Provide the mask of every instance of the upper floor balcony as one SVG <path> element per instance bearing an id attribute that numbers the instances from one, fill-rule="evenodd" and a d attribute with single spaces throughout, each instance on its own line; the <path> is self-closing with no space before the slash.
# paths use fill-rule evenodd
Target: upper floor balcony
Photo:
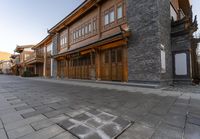
<path id="1" fill-rule="evenodd" d="M 44 53 L 37 53 L 37 51 L 34 51 L 34 52 L 30 54 L 27 56 L 25 56 L 25 63 L 28 64 L 42 63 L 44 62 Z"/>

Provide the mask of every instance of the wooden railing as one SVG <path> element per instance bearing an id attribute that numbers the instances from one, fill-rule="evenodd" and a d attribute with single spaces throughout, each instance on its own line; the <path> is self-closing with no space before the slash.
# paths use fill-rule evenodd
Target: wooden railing
<path id="1" fill-rule="evenodd" d="M 44 58 L 44 54 L 39 54 L 35 52 L 31 54 L 30 53 L 29 57 L 27 57 L 26 61 L 33 59 L 39 58 L 43 59 Z"/>

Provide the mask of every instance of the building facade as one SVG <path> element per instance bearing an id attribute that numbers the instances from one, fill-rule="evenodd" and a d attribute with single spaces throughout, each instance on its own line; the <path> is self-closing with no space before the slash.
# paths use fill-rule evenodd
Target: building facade
<path id="1" fill-rule="evenodd" d="M 0 61 L 0 74 L 11 74 L 12 73 L 11 70 L 11 61 L 9 60 L 4 60 Z"/>
<path id="2" fill-rule="evenodd" d="M 196 16 L 194 20 L 193 18 L 190 0 L 153 0 L 145 1 L 123 0 L 86 0 L 72 12 L 48 31 L 49 34 L 46 38 L 32 48 L 36 53 L 33 60 L 29 61 L 28 64 L 35 64 L 36 74 L 38 70 L 39 76 L 58 78 L 81 79 L 129 82 L 151 83 L 163 85 L 170 84 L 174 82 L 191 82 L 199 73 L 195 72 L 198 65 L 195 45 L 193 34 L 197 29 Z M 37 60 L 37 51 L 43 52 L 40 61 Z"/>
<path id="3" fill-rule="evenodd" d="M 19 73 L 20 61 L 20 55 L 18 54 L 12 54 L 10 58 L 12 64 L 11 67 L 12 74 L 17 76 L 21 74 Z"/>
<path id="4" fill-rule="evenodd" d="M 24 75 L 22 74 L 26 71 L 31 71 L 29 72 L 34 73 L 34 68 L 36 68 L 32 65 L 28 65 L 27 62 L 33 54 L 33 50 L 31 48 L 35 45 L 25 45 L 21 46 L 17 46 L 15 50 L 14 51 L 18 53 L 19 53 L 19 64 L 17 64 L 18 72 L 19 70 L 19 75 Z"/>
<path id="5" fill-rule="evenodd" d="M 37 74 L 39 76 L 49 77 L 49 79 L 52 75 L 51 71 L 52 65 L 51 67 L 52 59 L 52 39 L 50 35 L 49 35 L 45 38 L 44 38 L 41 42 L 31 48 L 34 50 L 34 55 L 30 61 L 28 61 L 28 64 L 34 64 L 35 66 L 35 74 Z"/>

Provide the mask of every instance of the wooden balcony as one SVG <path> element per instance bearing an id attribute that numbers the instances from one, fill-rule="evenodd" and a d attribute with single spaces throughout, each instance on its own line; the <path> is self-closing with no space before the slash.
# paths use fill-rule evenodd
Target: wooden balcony
<path id="1" fill-rule="evenodd" d="M 29 65 L 30 65 L 38 63 L 44 63 L 44 54 L 39 54 L 35 52 L 31 54 L 29 55 L 31 56 L 27 57 L 27 59 L 25 61 L 26 64 Z"/>

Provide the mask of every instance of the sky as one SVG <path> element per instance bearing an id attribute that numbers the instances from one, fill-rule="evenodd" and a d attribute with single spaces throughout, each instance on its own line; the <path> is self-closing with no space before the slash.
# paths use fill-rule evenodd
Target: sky
<path id="1" fill-rule="evenodd" d="M 66 16 L 85 0 L 0 0 L 0 51 L 3 51 L 12 53 L 16 46 L 17 45 L 37 44 L 44 38 L 47 36 L 47 29 L 50 29 L 52 27 Z M 192 0 L 193 7 L 194 13 L 198 15 L 199 26 L 200 28 L 200 0 Z"/>

